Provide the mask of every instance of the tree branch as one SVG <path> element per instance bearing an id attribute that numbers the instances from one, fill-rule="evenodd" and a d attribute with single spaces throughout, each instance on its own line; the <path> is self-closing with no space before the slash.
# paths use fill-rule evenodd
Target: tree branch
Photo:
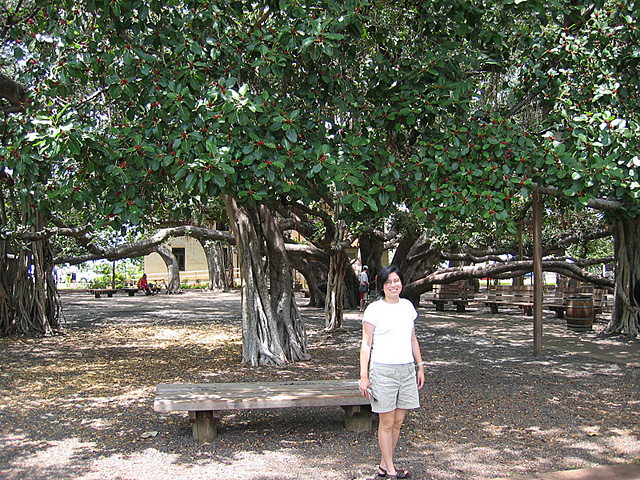
<path id="1" fill-rule="evenodd" d="M 99 247 L 94 244 L 89 246 L 91 249 L 89 254 L 81 256 L 62 256 L 55 259 L 54 263 L 58 264 L 62 263 L 77 264 L 87 261 L 104 259 L 111 260 L 116 260 L 124 258 L 131 258 L 145 255 L 151 252 L 159 245 L 163 243 L 170 237 L 189 236 L 195 238 L 201 238 L 206 240 L 223 241 L 227 242 L 231 244 L 235 244 L 235 239 L 230 232 L 207 229 L 202 227 L 184 226 L 179 226 L 160 230 L 149 238 L 136 242 L 107 249 Z"/>
<path id="2" fill-rule="evenodd" d="M 621 210 L 623 206 L 622 203 L 616 200 L 593 198 L 588 201 L 587 206 L 599 210 L 607 210 L 611 211 L 616 210 Z M 536 184 L 533 185 L 533 190 L 540 193 L 560 198 L 565 196 L 560 192 L 558 188 L 549 186 L 544 187 Z"/>
<path id="3" fill-rule="evenodd" d="M 439 270 L 416 281 L 407 284 L 402 292 L 409 297 L 413 297 L 429 291 L 434 283 L 451 283 L 456 281 L 477 278 L 495 278 L 499 277 L 506 278 L 518 276 L 533 271 L 533 261 L 515 261 L 496 264 L 489 264 L 473 266 L 462 266 Z M 556 259 L 543 261 L 543 271 L 560 273 L 566 276 L 609 288 L 614 286 L 613 280 L 588 272 L 576 264 Z"/>

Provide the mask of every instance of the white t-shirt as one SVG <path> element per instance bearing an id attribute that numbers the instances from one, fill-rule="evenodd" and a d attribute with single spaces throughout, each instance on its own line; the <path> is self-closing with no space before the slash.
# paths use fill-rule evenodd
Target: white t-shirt
<path id="1" fill-rule="evenodd" d="M 413 305 L 408 299 L 400 298 L 398 303 L 392 304 L 380 299 L 370 304 L 364 312 L 363 321 L 374 325 L 371 354 L 371 361 L 384 364 L 406 364 L 414 361 L 411 343 L 415 320 L 418 314 Z"/>
<path id="2" fill-rule="evenodd" d="M 360 275 L 360 285 L 368 285 L 368 276 L 366 272 L 367 271 L 362 271 Z"/>

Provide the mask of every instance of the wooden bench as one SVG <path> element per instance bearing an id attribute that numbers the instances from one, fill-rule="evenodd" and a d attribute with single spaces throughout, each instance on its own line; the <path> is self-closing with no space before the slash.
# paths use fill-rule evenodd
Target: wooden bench
<path id="1" fill-rule="evenodd" d="M 435 305 L 437 311 L 445 311 L 445 305 L 450 302 L 454 304 L 458 312 L 465 312 L 467 304 L 473 300 L 474 292 L 474 287 L 469 285 L 464 282 L 455 282 L 448 284 L 434 284 L 432 301 Z"/>
<path id="2" fill-rule="evenodd" d="M 351 431 L 367 431 L 372 429 L 372 415 L 370 401 L 360 393 L 357 380 L 321 380 L 317 381 L 304 381 L 241 383 L 169 384 L 161 384 L 157 386 L 153 410 L 159 412 L 188 411 L 194 438 L 199 441 L 209 441 L 217 437 L 217 427 L 223 411 L 254 409 L 266 409 L 296 407 L 321 407 L 340 406 L 345 410 L 346 416 L 345 427 Z"/>
<path id="3" fill-rule="evenodd" d="M 101 294 L 106 294 L 110 299 L 113 295 L 113 294 L 117 292 L 117 289 L 112 289 L 106 288 L 108 289 L 90 289 L 90 293 L 94 294 L 95 298 L 101 298 Z"/>
<path id="4" fill-rule="evenodd" d="M 139 290 L 138 288 L 134 287 L 126 287 L 122 289 L 130 296 L 134 296 Z"/>
<path id="5" fill-rule="evenodd" d="M 543 292 L 543 307 L 555 312 L 558 318 L 563 318 L 568 305 L 568 298 L 578 296 L 587 296 L 593 299 L 594 313 L 601 313 L 606 304 L 606 290 L 597 288 L 591 285 L 576 287 L 557 287 L 553 290 Z M 530 285 L 521 286 L 503 285 L 496 286 L 489 286 L 486 303 L 490 308 L 491 313 L 498 313 L 499 305 L 509 305 L 521 307 L 526 315 L 533 315 L 533 307 L 534 287 Z"/>
<path id="6" fill-rule="evenodd" d="M 530 285 L 517 286 L 511 285 L 490 285 L 488 289 L 486 304 L 490 309 L 491 313 L 497 314 L 499 310 L 499 305 L 507 305 L 521 307 L 524 311 L 525 315 L 533 315 L 534 286 Z"/>
<path id="7" fill-rule="evenodd" d="M 606 306 L 607 292 L 605 288 L 598 288 L 593 285 L 583 285 L 578 287 L 557 286 L 554 291 L 545 296 L 543 303 L 544 307 L 555 312 L 558 318 L 563 318 L 567 308 L 569 297 L 586 296 L 593 299 L 594 314 L 600 314 Z"/>

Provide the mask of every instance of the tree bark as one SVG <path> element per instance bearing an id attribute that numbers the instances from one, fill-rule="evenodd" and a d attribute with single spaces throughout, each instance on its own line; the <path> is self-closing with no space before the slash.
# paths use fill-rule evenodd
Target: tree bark
<path id="1" fill-rule="evenodd" d="M 1 239 L 0 244 L 0 336 L 38 336 L 55 334 L 61 330 L 61 305 L 53 273 L 54 266 L 48 239 L 42 239 L 24 244 L 17 242 L 13 244 L 9 239 Z M 25 224 L 28 217 L 35 219 L 30 229 L 40 229 L 44 221 L 40 214 L 30 208 L 25 211 Z"/>
<path id="2" fill-rule="evenodd" d="M 308 360 L 306 331 L 297 307 L 293 291 L 293 277 L 286 253 L 284 239 L 273 214 L 268 208 L 263 206 L 254 208 L 240 207 L 231 195 L 222 195 L 236 241 L 242 279 L 242 303 L 243 363 L 254 365 L 279 365 L 302 360 Z"/>
<path id="3" fill-rule="evenodd" d="M 179 267 L 176 257 L 173 254 L 170 248 L 164 245 L 156 245 L 155 250 L 163 259 L 167 267 L 168 277 L 167 293 L 172 294 L 181 293 Z"/>
<path id="4" fill-rule="evenodd" d="M 322 250 L 316 247 L 309 245 L 293 244 L 289 243 L 286 246 L 288 257 L 292 266 L 305 277 L 309 290 L 309 302 L 308 306 L 318 308 L 324 308 L 326 298 L 328 273 L 330 260 L 328 255 Z"/>
<path id="5" fill-rule="evenodd" d="M 325 331 L 330 332 L 343 327 L 344 299 L 344 281 L 349 264 L 349 260 L 345 252 L 346 245 L 345 242 L 347 235 L 347 227 L 344 221 L 339 219 L 342 207 L 340 202 L 337 200 L 334 215 L 334 224 L 333 241 L 330 247 L 330 262 L 327 283 L 327 288 L 325 308 Z"/>
<path id="6" fill-rule="evenodd" d="M 25 86 L 1 73 L 0 74 L 0 98 L 5 98 L 10 104 L 10 106 L 3 109 L 5 114 L 24 112 L 24 104 L 27 99 L 27 90 Z"/>
<path id="7" fill-rule="evenodd" d="M 359 245 L 362 264 L 368 266 L 368 271 L 369 281 L 372 285 L 376 285 L 374 281 L 378 273 L 382 267 L 382 256 L 384 249 L 384 240 L 373 234 L 364 231 L 359 237 Z M 359 291 L 357 296 L 359 300 Z"/>
<path id="8" fill-rule="evenodd" d="M 343 303 L 345 279 L 347 270 L 349 263 L 348 257 L 344 251 L 339 251 L 330 256 L 330 265 L 327 284 L 327 291 L 325 311 L 325 331 L 330 332 L 340 328 L 343 326 L 344 303 Z"/>
<path id="9" fill-rule="evenodd" d="M 230 287 L 227 277 L 227 267 L 228 259 L 223 245 L 219 242 L 213 242 L 198 238 L 199 241 L 205 252 L 208 268 L 208 277 L 209 277 L 207 291 L 228 291 Z"/>
<path id="10" fill-rule="evenodd" d="M 405 284 L 403 289 L 402 296 L 410 300 L 418 308 L 421 294 L 432 289 L 432 282 L 419 288 L 410 288 L 414 283 L 419 281 L 424 277 L 425 273 L 433 272 L 433 267 L 438 257 L 439 251 L 431 247 L 428 242 L 426 234 L 418 235 L 411 235 L 407 234 L 401 241 L 392 262 L 399 267 L 404 273 Z"/>
<path id="11" fill-rule="evenodd" d="M 604 333 L 618 333 L 633 336 L 638 334 L 640 323 L 640 306 L 633 296 L 634 287 L 640 278 L 640 216 L 632 219 L 618 222 L 614 238 L 615 256 L 616 260 L 614 302 L 611 319 Z"/>

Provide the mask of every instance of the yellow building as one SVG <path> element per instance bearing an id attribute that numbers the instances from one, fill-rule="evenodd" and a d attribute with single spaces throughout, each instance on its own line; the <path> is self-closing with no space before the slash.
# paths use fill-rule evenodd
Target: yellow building
<path id="1" fill-rule="evenodd" d="M 206 254 L 200 242 L 192 237 L 185 236 L 174 238 L 172 243 L 168 246 L 172 251 L 178 263 L 181 284 L 199 284 L 206 285 L 209 280 Z M 166 264 L 160 255 L 154 252 L 144 257 L 144 270 L 150 283 L 157 283 L 168 282 L 168 276 Z M 231 260 L 233 271 L 234 286 L 241 284 L 240 271 L 238 267 L 237 256 L 232 252 L 231 248 L 227 247 Z M 347 254 L 353 264 L 358 263 L 358 244 L 357 240 L 347 250 Z M 306 287 L 306 281 L 300 272 L 294 272 L 296 282 Z M 297 232 L 293 232 L 292 238 L 299 242 L 304 240 Z M 383 262 L 388 261 L 388 252 L 384 251 Z"/>
<path id="2" fill-rule="evenodd" d="M 181 284 L 201 284 L 206 285 L 209 280 L 207 260 L 205 251 L 199 241 L 191 237 L 186 236 L 184 237 L 175 237 L 169 247 L 176 258 L 179 270 Z M 154 252 L 144 257 L 144 270 L 150 283 L 161 283 L 168 280 L 167 268 L 165 262 L 159 254 Z"/>

